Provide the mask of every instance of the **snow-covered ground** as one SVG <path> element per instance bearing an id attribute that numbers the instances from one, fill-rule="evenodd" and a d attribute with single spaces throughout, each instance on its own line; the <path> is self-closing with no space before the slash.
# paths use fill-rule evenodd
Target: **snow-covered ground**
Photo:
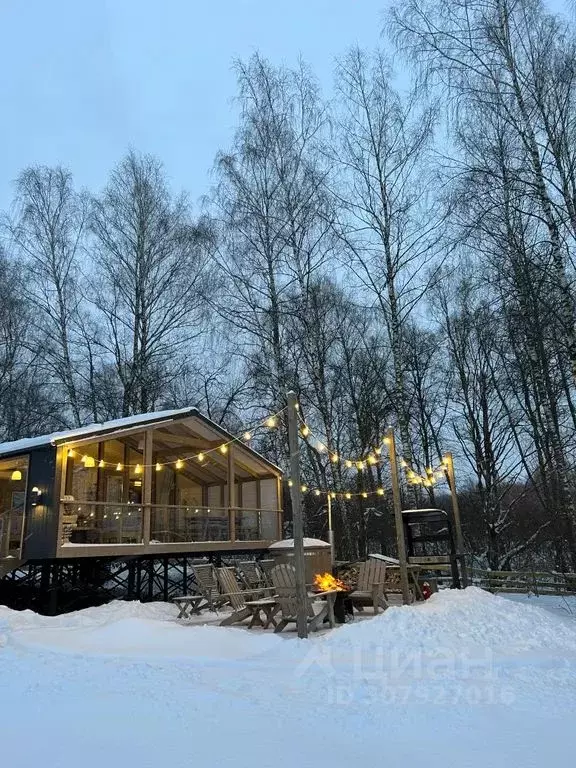
<path id="1" fill-rule="evenodd" d="M 177 623 L 175 606 L 163 604 L 116 603 L 51 619 L 0 607 L 0 754 L 3 765 L 19 768 L 41 765 L 51 768 L 116 766 L 286 767 L 415 766 L 421 764 L 431 768 L 523 768 L 571 765 L 576 751 L 576 613 L 551 598 L 502 598 L 471 588 L 462 592 L 442 592 L 417 607 L 393 607 L 377 618 L 350 624 L 306 641 L 265 632 L 215 626 Z"/>

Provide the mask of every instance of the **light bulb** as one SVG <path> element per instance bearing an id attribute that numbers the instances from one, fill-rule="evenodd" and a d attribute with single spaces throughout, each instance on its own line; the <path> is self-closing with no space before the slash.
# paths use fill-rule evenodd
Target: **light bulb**
<path id="1" fill-rule="evenodd" d="M 333 463 L 337 463 L 339 460 L 339 456 L 335 453 L 331 455 L 331 462 Z"/>
<path id="2" fill-rule="evenodd" d="M 157 472 L 158 472 L 162 470 L 162 464 L 160 463 L 156 463 L 156 467 L 155 468 Z"/>
<path id="3" fill-rule="evenodd" d="M 134 474 L 138 475 L 142 473 L 142 468 L 140 464 L 136 464 L 134 471 Z"/>
<path id="4" fill-rule="evenodd" d="M 250 432 L 248 431 L 247 430 L 244 434 L 244 438 L 246 441 L 250 441 L 252 436 Z"/>
<path id="5" fill-rule="evenodd" d="M 219 449 L 222 454 L 224 455 L 228 452 L 228 448 L 227 444 L 222 444 Z"/>
<path id="6" fill-rule="evenodd" d="M 123 466 L 122 463 L 118 463 L 115 470 L 119 472 L 123 470 Z"/>
<path id="7" fill-rule="evenodd" d="M 182 469 L 184 464 L 182 460 L 180 459 L 179 459 L 176 461 L 175 468 L 178 470 Z"/>
<path id="8" fill-rule="evenodd" d="M 277 423 L 276 418 L 272 416 L 267 419 L 265 423 L 267 427 L 271 428 L 275 427 Z"/>
<path id="9" fill-rule="evenodd" d="M 203 462 L 205 457 L 203 453 L 199 453 L 197 457 L 197 459 L 199 462 Z"/>
<path id="10" fill-rule="evenodd" d="M 302 493 L 306 493 L 308 489 L 306 485 L 302 485 L 301 487 L 301 491 Z"/>
<path id="11" fill-rule="evenodd" d="M 377 490 L 377 494 L 381 496 L 384 496 L 385 494 L 385 492 L 383 488 L 378 488 Z"/>
<path id="12" fill-rule="evenodd" d="M 307 425 L 303 425 L 301 429 L 301 434 L 303 437 L 307 437 L 310 433 L 310 430 L 308 426 Z"/>

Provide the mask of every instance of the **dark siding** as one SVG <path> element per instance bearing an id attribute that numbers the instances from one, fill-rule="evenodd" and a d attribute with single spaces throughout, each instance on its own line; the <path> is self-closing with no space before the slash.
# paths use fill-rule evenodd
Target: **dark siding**
<path id="1" fill-rule="evenodd" d="M 30 458 L 23 554 L 23 559 L 32 559 L 55 558 L 58 530 L 59 501 L 56 488 L 56 447 L 50 445 L 30 451 Z M 31 489 L 36 486 L 42 491 L 41 503 L 34 507 L 30 505 L 32 498 Z"/>

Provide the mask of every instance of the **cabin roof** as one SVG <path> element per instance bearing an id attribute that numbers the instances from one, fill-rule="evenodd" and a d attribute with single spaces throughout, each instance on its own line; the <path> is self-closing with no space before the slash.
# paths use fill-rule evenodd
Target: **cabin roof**
<path id="1" fill-rule="evenodd" d="M 167 423 L 193 417 L 199 419 L 210 431 L 215 433 L 218 437 L 232 440 L 235 436 L 213 421 L 205 416 L 195 406 L 179 409 L 161 411 L 136 415 L 108 421 L 101 423 L 95 423 L 76 428 L 18 440 L 9 442 L 0 443 L 0 457 L 9 455 L 26 453 L 34 449 L 50 445 L 56 446 L 60 444 L 108 434 L 113 435 L 128 429 L 134 430 L 141 426 L 148 426 Z M 241 448 L 259 459 L 275 471 L 281 474 L 282 470 L 256 451 L 242 442 Z"/>

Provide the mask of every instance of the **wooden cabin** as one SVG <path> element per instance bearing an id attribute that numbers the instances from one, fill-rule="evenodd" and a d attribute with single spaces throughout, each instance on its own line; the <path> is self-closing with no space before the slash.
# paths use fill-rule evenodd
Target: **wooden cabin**
<path id="1" fill-rule="evenodd" d="M 25 562 L 98 557 L 122 557 L 262 550 L 282 536 L 281 470 L 192 407 L 139 415 L 52 434 L 0 444 L 0 577 Z"/>

